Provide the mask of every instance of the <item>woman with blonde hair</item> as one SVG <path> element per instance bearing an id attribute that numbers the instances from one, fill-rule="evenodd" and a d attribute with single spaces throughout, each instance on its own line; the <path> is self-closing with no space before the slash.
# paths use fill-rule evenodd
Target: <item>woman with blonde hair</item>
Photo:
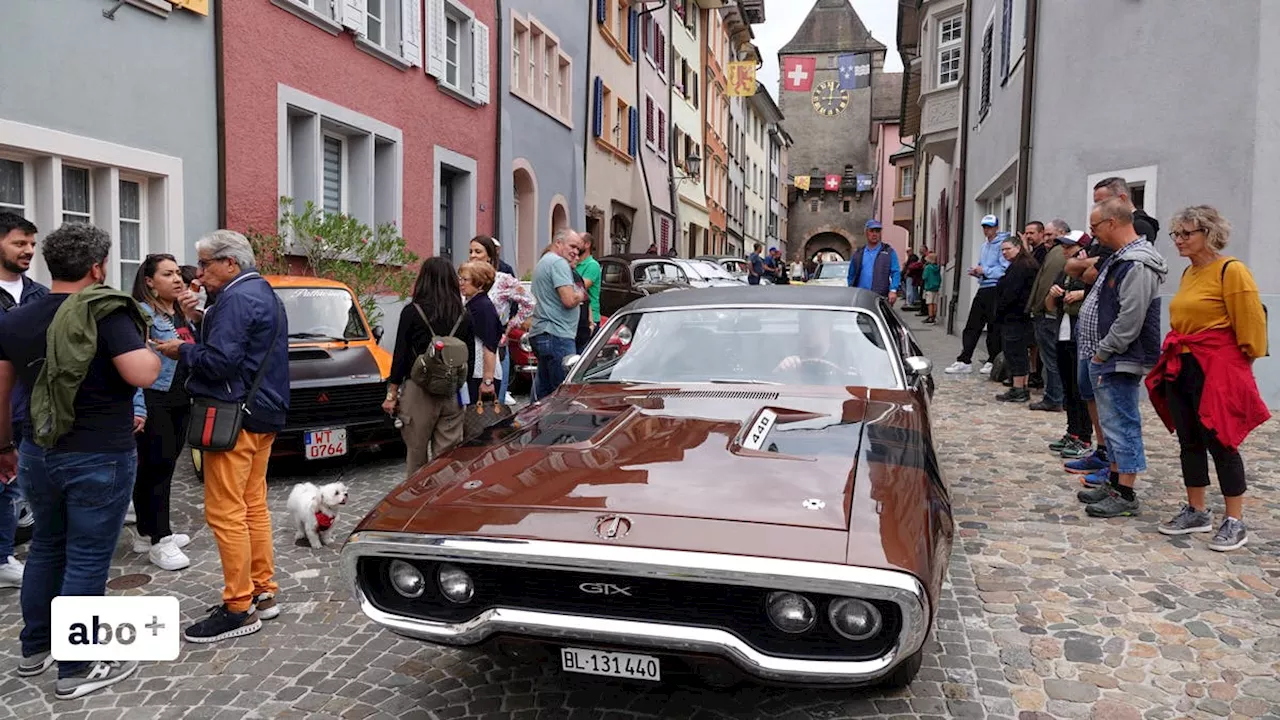
<path id="1" fill-rule="evenodd" d="M 510 385 L 510 354 L 507 349 L 512 331 L 527 324 L 532 316 L 534 308 L 533 296 L 514 275 L 503 270 L 497 240 L 487 236 L 476 236 L 469 243 L 469 260 L 475 262 L 487 262 L 495 268 L 496 272 L 492 286 L 487 293 L 496 309 L 503 332 L 499 344 L 499 371 L 497 375 L 498 397 L 505 399 Z"/>
<path id="2" fill-rule="evenodd" d="M 1214 208 L 1205 205 L 1186 208 L 1173 216 L 1170 235 L 1181 256 L 1191 261 L 1169 306 L 1171 330 L 1163 342 L 1161 357 L 1146 382 L 1153 405 L 1169 430 L 1176 433 L 1181 447 L 1180 459 L 1188 500 L 1174 518 L 1158 527 L 1162 534 L 1177 535 L 1214 530 L 1212 515 L 1207 505 L 1205 488 L 1209 485 L 1208 456 L 1212 456 L 1225 502 L 1225 516 L 1208 545 L 1211 549 L 1224 552 L 1242 547 L 1249 540 L 1241 513 L 1246 486 L 1244 464 L 1237 449 L 1250 432 L 1270 417 L 1252 371 L 1253 361 L 1267 353 L 1267 319 L 1254 278 L 1242 261 L 1222 254 L 1230 235 L 1230 223 Z"/>
<path id="3" fill-rule="evenodd" d="M 501 370 L 497 362 L 497 354 L 502 334 L 502 327 L 497 310 L 488 295 L 496 277 L 496 269 L 487 262 L 470 261 L 462 265 L 458 271 L 459 285 L 474 332 L 473 373 L 468 382 L 468 392 L 471 403 L 481 402 L 484 396 L 491 396 L 494 401 L 498 399 L 496 382 L 501 379 Z"/>

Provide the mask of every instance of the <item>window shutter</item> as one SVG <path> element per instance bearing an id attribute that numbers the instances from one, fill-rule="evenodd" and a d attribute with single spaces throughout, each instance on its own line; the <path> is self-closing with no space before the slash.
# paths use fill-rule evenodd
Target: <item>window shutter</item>
<path id="1" fill-rule="evenodd" d="M 667 151 L 667 129 L 666 114 L 664 110 L 658 108 L 657 115 L 657 134 L 658 154 L 665 155 Z"/>
<path id="2" fill-rule="evenodd" d="M 639 117 L 637 109 L 633 107 L 629 109 L 630 130 L 629 135 L 628 151 L 631 156 L 635 157 L 637 153 L 637 148 L 639 132 Z"/>
<path id="3" fill-rule="evenodd" d="M 655 139 L 654 114 L 655 109 L 653 101 L 651 97 L 645 97 L 645 136 L 648 143 L 653 143 Z"/>
<path id="4" fill-rule="evenodd" d="M 604 115 L 603 100 L 603 82 L 600 77 L 596 77 L 594 81 L 594 103 L 593 126 L 593 135 L 598 138 L 602 137 L 603 133 L 603 119 Z"/>
<path id="5" fill-rule="evenodd" d="M 426 0 L 426 29 L 427 61 L 425 65 L 426 73 L 438 79 L 443 79 L 445 74 L 446 17 L 445 10 L 445 0 Z"/>
<path id="6" fill-rule="evenodd" d="M 422 39 L 421 0 L 401 0 L 401 57 L 413 67 L 422 66 Z"/>
<path id="7" fill-rule="evenodd" d="M 478 21 L 472 21 L 473 46 L 474 99 L 481 104 L 488 104 L 490 100 L 490 58 L 489 45 L 490 31 L 487 25 Z"/>
<path id="8" fill-rule="evenodd" d="M 349 29 L 362 36 L 367 35 L 367 0 L 341 0 L 342 24 Z"/>
<path id="9" fill-rule="evenodd" d="M 610 0 L 596 0 L 596 15 L 597 23 L 602 25 L 607 22 L 607 7 L 606 3 Z"/>
<path id="10" fill-rule="evenodd" d="M 665 32 L 655 22 L 656 46 L 658 68 L 665 76 L 666 68 L 666 39 Z"/>
<path id="11" fill-rule="evenodd" d="M 1011 54 L 1012 30 L 1013 0 L 1004 0 L 1003 5 L 1003 11 L 1001 35 L 1001 77 L 1007 79 L 1010 70 Z"/>
<path id="12" fill-rule="evenodd" d="M 639 16 L 637 11 L 633 9 L 629 11 L 628 32 L 628 51 L 632 58 L 638 58 L 639 32 Z"/>

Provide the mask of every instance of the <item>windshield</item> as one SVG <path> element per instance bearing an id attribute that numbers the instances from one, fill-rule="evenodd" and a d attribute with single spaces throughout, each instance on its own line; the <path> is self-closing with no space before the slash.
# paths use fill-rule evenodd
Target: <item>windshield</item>
<path id="1" fill-rule="evenodd" d="M 349 291 L 339 288 L 290 287 L 275 289 L 285 306 L 291 340 L 304 342 L 310 341 L 367 339 L 368 335 L 354 298 Z"/>
<path id="2" fill-rule="evenodd" d="M 705 279 L 734 279 L 732 275 L 721 266 L 719 264 L 706 261 L 691 261 L 690 263 L 693 267 L 694 272 Z"/>
<path id="3" fill-rule="evenodd" d="M 836 263 L 823 263 L 818 270 L 817 279 L 846 279 L 849 266 L 849 262 L 838 262 Z"/>
<path id="4" fill-rule="evenodd" d="M 897 388 L 898 382 L 888 344 L 871 315 L 861 311 L 785 308 L 697 308 L 680 310 L 629 313 L 608 327 L 609 337 L 626 338 L 627 343 L 609 342 L 583 358 L 575 382 L 709 382 Z"/>

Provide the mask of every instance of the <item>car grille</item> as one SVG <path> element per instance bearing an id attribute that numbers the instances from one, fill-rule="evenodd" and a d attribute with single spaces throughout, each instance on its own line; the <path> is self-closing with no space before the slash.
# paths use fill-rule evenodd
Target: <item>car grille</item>
<path id="1" fill-rule="evenodd" d="M 330 425 L 339 425 L 382 418 L 381 404 L 385 397 L 385 387 L 380 383 L 366 383 L 358 385 L 342 385 L 302 388 L 295 388 L 291 390 L 287 423 L 290 428 L 312 428 Z"/>
<path id="2" fill-rule="evenodd" d="M 359 569 L 361 587 L 374 605 L 385 611 L 435 621 L 455 623 L 467 621 L 487 609 L 498 607 L 716 628 L 729 631 L 760 651 L 775 656 L 802 659 L 866 660 L 881 657 L 891 649 L 902 627 L 901 611 L 892 601 L 870 600 L 882 613 L 884 624 L 881 634 L 857 643 L 837 634 L 826 619 L 826 609 L 833 596 L 805 593 L 817 608 L 819 619 L 813 630 L 797 636 L 778 631 L 766 616 L 765 603 L 771 589 L 665 579 L 610 575 L 602 573 L 536 569 L 493 565 L 453 563 L 472 576 L 477 590 L 474 599 L 463 607 L 449 602 L 440 595 L 434 578 L 437 563 L 417 560 L 412 561 L 427 577 L 427 592 L 415 599 L 404 598 L 393 589 L 388 579 L 389 558 L 361 558 Z M 630 594 L 589 594 L 580 589 L 583 584 L 610 584 L 627 589 Z"/>

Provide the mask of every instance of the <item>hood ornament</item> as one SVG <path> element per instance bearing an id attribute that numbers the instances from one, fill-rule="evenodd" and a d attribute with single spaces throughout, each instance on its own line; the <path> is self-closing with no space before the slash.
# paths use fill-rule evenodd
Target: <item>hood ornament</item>
<path id="1" fill-rule="evenodd" d="M 823 500 L 815 498 L 811 498 L 803 501 L 803 507 L 808 510 L 820 510 L 825 508 L 825 503 Z"/>
<path id="2" fill-rule="evenodd" d="M 621 539 L 631 532 L 632 521 L 624 515 L 605 515 L 597 519 L 595 526 L 595 534 L 602 539 L 611 540 Z"/>

